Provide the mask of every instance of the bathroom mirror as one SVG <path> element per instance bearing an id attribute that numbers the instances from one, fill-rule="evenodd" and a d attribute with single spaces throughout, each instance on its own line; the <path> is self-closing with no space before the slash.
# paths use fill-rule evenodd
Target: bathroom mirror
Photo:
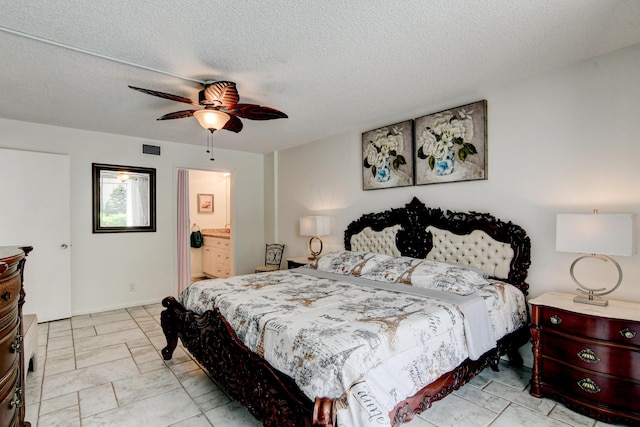
<path id="1" fill-rule="evenodd" d="M 156 170 L 152 168 L 99 164 L 93 163 L 93 233 L 136 232 L 156 232 Z"/>

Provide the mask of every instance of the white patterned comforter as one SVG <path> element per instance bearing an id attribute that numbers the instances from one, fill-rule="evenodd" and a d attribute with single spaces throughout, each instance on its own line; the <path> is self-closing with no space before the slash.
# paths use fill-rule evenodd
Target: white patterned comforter
<path id="1" fill-rule="evenodd" d="M 390 425 L 388 413 L 398 403 L 457 366 L 468 357 L 462 315 L 455 305 L 441 301 L 389 291 L 366 288 L 343 281 L 313 277 L 294 270 L 279 271 L 196 282 L 187 288 L 181 296 L 183 305 L 194 312 L 202 313 L 217 306 L 243 342 L 277 369 L 291 377 L 309 398 L 326 397 L 337 399 L 338 424 L 345 427 Z M 524 295 L 513 286 L 500 282 L 489 282 L 475 291 L 486 303 L 492 329 L 491 333 L 496 340 L 525 324 L 527 316 Z"/>

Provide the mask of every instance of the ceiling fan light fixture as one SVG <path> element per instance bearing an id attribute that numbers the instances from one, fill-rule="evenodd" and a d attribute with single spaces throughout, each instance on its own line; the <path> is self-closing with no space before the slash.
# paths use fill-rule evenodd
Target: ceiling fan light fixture
<path id="1" fill-rule="evenodd" d="M 205 109 L 201 110 L 198 110 L 193 113 L 199 124 L 205 129 L 212 131 L 219 130 L 223 128 L 225 124 L 229 121 L 230 117 L 229 115 L 221 111 L 212 109 Z"/>

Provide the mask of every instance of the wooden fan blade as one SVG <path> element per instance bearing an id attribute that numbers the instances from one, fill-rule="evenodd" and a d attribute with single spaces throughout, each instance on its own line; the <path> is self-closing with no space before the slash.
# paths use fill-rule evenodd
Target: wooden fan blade
<path id="1" fill-rule="evenodd" d="M 239 96 L 234 82 L 221 81 L 208 84 L 206 85 L 204 90 L 200 92 L 199 100 L 202 105 L 210 105 L 223 106 L 230 108 L 238 103 L 239 99 Z"/>
<path id="2" fill-rule="evenodd" d="M 239 118 L 234 116 L 230 116 L 230 118 L 223 128 L 225 130 L 231 131 L 236 133 L 240 132 L 243 128 L 243 124 Z"/>
<path id="3" fill-rule="evenodd" d="M 268 120 L 282 118 L 289 118 L 286 114 L 273 108 L 254 104 L 236 104 L 229 111 L 229 113 L 234 114 L 240 117 L 253 120 Z"/>
<path id="4" fill-rule="evenodd" d="M 147 89 L 131 86 L 127 86 L 130 88 L 150 95 L 160 97 L 162 98 L 185 103 L 193 105 L 200 105 L 193 100 L 180 96 L 174 95 L 162 92 Z"/>
<path id="5" fill-rule="evenodd" d="M 194 112 L 198 110 L 181 110 L 183 111 L 178 111 L 166 114 L 158 118 L 157 120 L 163 120 L 176 119 L 185 118 L 193 116 Z"/>

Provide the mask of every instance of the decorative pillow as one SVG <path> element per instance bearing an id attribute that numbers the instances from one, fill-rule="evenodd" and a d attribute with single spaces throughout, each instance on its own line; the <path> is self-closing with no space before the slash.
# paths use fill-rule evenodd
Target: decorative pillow
<path id="1" fill-rule="evenodd" d="M 484 275 L 463 266 L 434 261 L 425 260 L 415 268 L 410 277 L 410 282 L 412 286 L 436 290 L 452 292 L 461 295 L 468 295 L 473 293 L 490 283 L 489 281 L 485 279 Z"/>
<path id="2" fill-rule="evenodd" d="M 340 274 L 358 276 L 364 274 L 378 266 L 383 261 L 392 257 L 388 255 L 365 252 L 343 251 L 335 251 L 327 254 L 316 260 L 309 265 L 309 268 Z"/>
<path id="3" fill-rule="evenodd" d="M 429 289 L 452 292 L 461 295 L 468 295 L 490 283 L 480 274 L 472 270 L 459 265 L 454 265 L 442 262 L 404 257 L 395 257 L 382 262 L 374 269 L 362 274 L 365 278 L 374 280 L 399 283 Z"/>
<path id="4" fill-rule="evenodd" d="M 453 262 L 447 261 L 440 261 L 454 266 L 459 267 L 473 271 L 485 278 L 489 278 L 491 276 L 487 272 L 479 268 L 475 267 L 471 265 L 467 265 L 460 263 Z"/>
<path id="5" fill-rule="evenodd" d="M 394 257 L 383 261 L 374 268 L 365 273 L 362 274 L 362 277 L 373 280 L 389 282 L 398 282 L 407 284 L 411 283 L 404 278 L 408 275 L 410 276 L 412 272 L 423 260 L 404 256 Z"/>

